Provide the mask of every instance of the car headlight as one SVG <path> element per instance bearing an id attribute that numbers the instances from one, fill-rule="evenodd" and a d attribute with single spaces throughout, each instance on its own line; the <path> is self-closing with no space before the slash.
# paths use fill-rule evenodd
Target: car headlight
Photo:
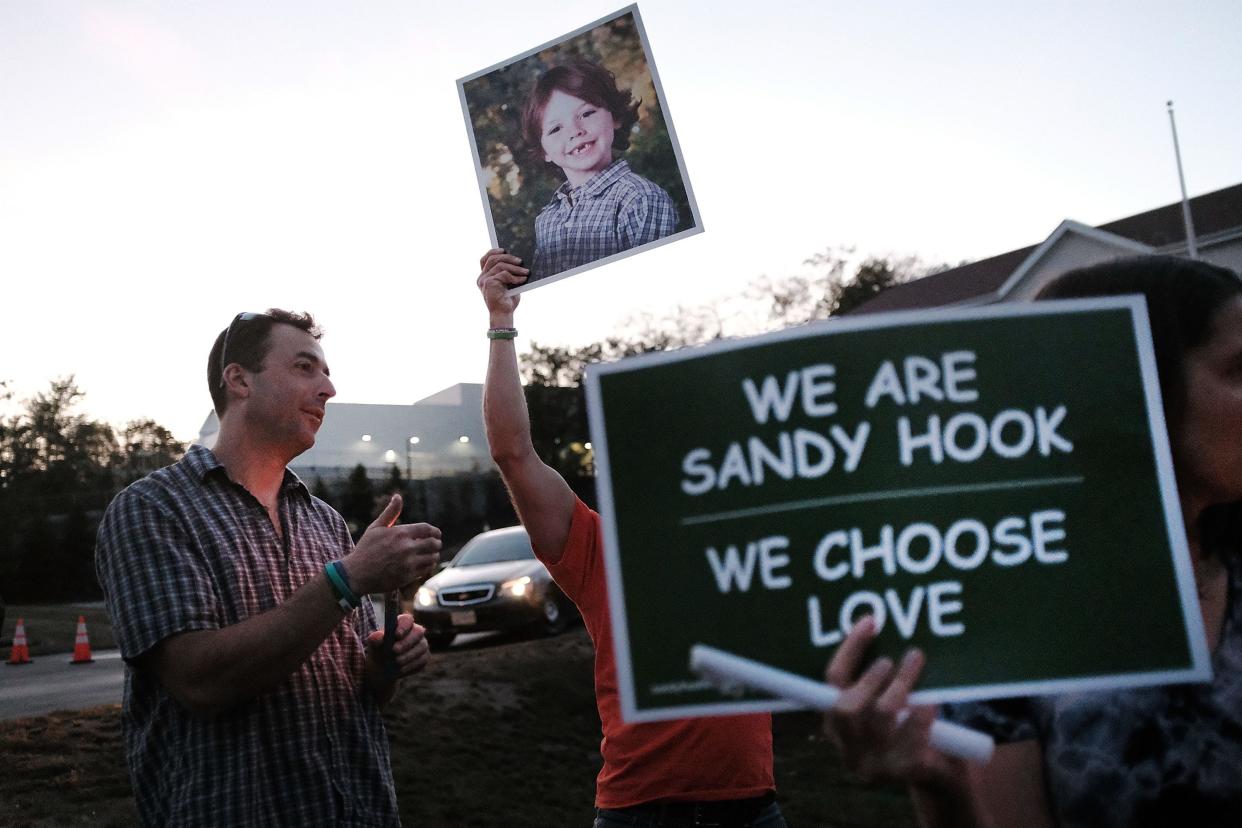
<path id="1" fill-rule="evenodd" d="M 515 597 L 521 597 L 527 594 L 531 588 L 531 580 L 530 576 L 522 576 L 522 577 L 506 582 L 501 585 L 501 591 L 509 594 Z"/>
<path id="2" fill-rule="evenodd" d="M 415 598 L 416 603 L 420 606 L 426 607 L 433 606 L 436 601 L 436 593 L 424 585 L 417 590 Z"/>

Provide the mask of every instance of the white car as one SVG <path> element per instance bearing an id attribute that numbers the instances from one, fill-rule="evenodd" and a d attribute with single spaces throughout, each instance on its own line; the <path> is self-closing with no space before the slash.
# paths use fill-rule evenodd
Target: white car
<path id="1" fill-rule="evenodd" d="M 414 620 L 425 628 L 428 642 L 434 649 L 449 645 L 458 633 L 528 628 L 547 635 L 560 634 L 578 610 L 556 585 L 545 566 L 535 557 L 528 535 L 521 526 L 486 531 L 471 539 L 445 568 L 427 581 L 417 592 L 414 604 Z"/>

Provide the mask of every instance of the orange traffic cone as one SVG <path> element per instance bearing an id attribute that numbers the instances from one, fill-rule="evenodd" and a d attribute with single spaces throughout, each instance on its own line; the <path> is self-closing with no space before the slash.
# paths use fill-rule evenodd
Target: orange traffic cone
<path id="1" fill-rule="evenodd" d="M 25 629 L 24 628 L 24 622 L 22 618 L 18 618 L 13 638 L 12 648 L 10 658 L 7 663 L 10 665 L 18 665 L 31 663 Z"/>
<path id="2" fill-rule="evenodd" d="M 72 659 L 70 663 L 75 664 L 89 663 L 93 662 L 89 642 L 84 616 L 79 616 L 76 633 L 75 646 Z"/>

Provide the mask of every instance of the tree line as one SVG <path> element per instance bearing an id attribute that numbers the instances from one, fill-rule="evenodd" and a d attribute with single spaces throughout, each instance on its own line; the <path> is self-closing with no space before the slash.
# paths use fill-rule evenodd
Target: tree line
<path id="1" fill-rule="evenodd" d="M 79 412 L 84 395 L 72 376 L 51 381 L 49 388 L 24 401 L 18 413 L 0 420 L 0 597 L 10 603 L 100 599 L 101 593 L 95 574 L 94 551 L 99 522 L 110 500 L 129 484 L 151 472 L 180 460 L 188 447 L 153 420 L 135 420 L 118 429 Z M 392 492 L 400 492 L 404 498 L 403 521 L 428 521 L 443 529 L 447 549 L 452 549 L 485 528 L 515 524 L 516 518 L 497 474 L 493 471 L 426 480 L 405 480 L 396 466 L 383 482 L 372 480 L 361 464 L 345 480 L 305 480 L 315 494 L 343 514 L 355 539 L 365 530 Z M 12 398 L 5 385 L 0 383 L 0 400 Z"/>
<path id="2" fill-rule="evenodd" d="M 53 380 L 49 388 L 24 401 L 18 413 L 0 420 L 0 598 L 10 603 L 100 599 L 94 564 L 95 539 L 104 510 L 115 495 L 133 481 L 181 459 L 188 447 L 153 420 L 134 420 L 118 430 L 79 411 L 84 395 L 72 377 Z M 441 528 L 449 553 L 480 531 L 518 522 L 497 472 L 490 470 L 422 480 L 406 480 L 396 465 L 385 480 L 374 480 L 360 463 L 345 479 L 305 479 L 312 492 L 342 513 L 356 541 L 394 491 L 403 495 L 402 522 L 427 521 Z M 593 502 L 589 482 L 578 484 L 588 502 Z M 0 382 L 0 401 L 12 396 Z M 540 388 L 535 394 L 554 393 Z"/>
<path id="3" fill-rule="evenodd" d="M 916 256 L 872 255 L 857 259 L 852 248 L 829 248 L 803 261 L 809 272 L 776 278 L 763 276 L 752 281 L 740 295 L 730 300 L 718 300 L 694 307 L 677 306 L 660 316 L 645 315 L 627 320 L 616 334 L 579 346 L 532 342 L 530 350 L 520 357 L 535 446 L 542 459 L 572 482 L 593 477 L 583 378 L 587 365 L 655 351 L 668 351 L 722 339 L 780 330 L 846 314 L 893 286 L 948 269 L 950 265 L 925 263 Z"/>
<path id="4" fill-rule="evenodd" d="M 53 380 L 48 388 L 23 402 L 20 412 L 0 420 L 0 591 L 8 601 L 87 599 L 100 596 L 93 563 L 95 535 L 100 515 L 113 495 L 132 481 L 181 457 L 186 447 L 164 427 L 149 419 L 133 420 L 118 430 L 78 411 L 84 395 L 72 376 Z M 12 399 L 6 384 L 0 382 L 0 399 Z"/>
<path id="5" fill-rule="evenodd" d="M 394 465 L 382 481 L 376 481 L 362 464 L 358 464 L 345 479 L 328 483 L 319 476 L 308 482 L 314 495 L 327 502 L 342 515 L 355 541 L 360 537 L 393 493 L 401 494 L 404 506 L 398 520 L 403 523 L 426 522 L 441 528 L 445 551 L 450 554 L 476 534 L 487 529 L 516 524 L 517 518 L 496 470 L 469 472 L 426 479 L 406 479 L 398 466 Z"/>
<path id="6" fill-rule="evenodd" d="M 93 561 L 97 525 L 112 497 L 131 482 L 182 457 L 187 447 L 153 419 L 133 420 L 118 430 L 79 411 L 84 394 L 72 376 L 53 380 L 45 390 L 24 401 L 18 413 L 0 420 L 0 596 L 9 601 L 85 600 L 100 597 Z M 943 269 L 909 258 L 869 256 L 857 262 L 849 249 L 831 249 L 805 260 L 809 274 L 754 280 L 735 301 L 674 308 L 663 316 L 631 318 L 617 334 L 579 346 L 536 343 L 520 358 L 536 451 L 589 503 L 594 503 L 594 473 L 582 381 L 586 365 L 653 351 L 670 350 L 730 337 L 781 329 L 848 312 L 890 286 Z M 395 465 L 386 480 L 376 481 L 361 464 L 345 480 L 306 480 L 313 493 L 335 507 L 345 518 L 355 539 L 371 523 L 389 493 L 400 492 L 404 500 L 402 521 L 427 521 L 441 528 L 449 552 L 481 530 L 514 524 L 517 519 L 495 470 L 424 480 L 405 480 Z M 0 402 L 12 398 L 6 383 L 0 381 Z"/>

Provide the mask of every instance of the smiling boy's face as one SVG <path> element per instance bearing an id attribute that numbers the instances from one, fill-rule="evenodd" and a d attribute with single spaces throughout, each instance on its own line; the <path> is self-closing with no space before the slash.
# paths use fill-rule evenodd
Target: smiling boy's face
<path id="1" fill-rule="evenodd" d="M 614 118 L 609 110 L 557 89 L 552 92 L 544 109 L 541 121 L 541 144 L 545 154 L 545 159 L 561 168 L 572 186 L 578 186 L 612 163 L 612 148 L 616 125 Z"/>

